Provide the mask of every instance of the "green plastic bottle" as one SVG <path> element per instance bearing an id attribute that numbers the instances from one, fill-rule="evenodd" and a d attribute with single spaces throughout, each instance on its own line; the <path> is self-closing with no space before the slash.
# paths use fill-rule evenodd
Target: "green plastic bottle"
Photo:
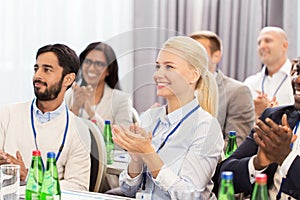
<path id="1" fill-rule="evenodd" d="M 25 194 L 26 200 L 39 200 L 40 196 L 41 189 L 43 180 L 43 173 L 44 173 L 43 169 L 43 165 L 41 157 L 41 154 L 39 150 L 34 150 L 32 153 L 32 157 L 31 166 L 28 175 L 28 177 L 26 185 L 26 190 Z"/>
<path id="2" fill-rule="evenodd" d="M 221 184 L 219 190 L 218 196 L 218 200 L 235 200 L 234 192 L 233 179 L 233 172 L 229 171 L 223 171 L 221 175 Z"/>
<path id="3" fill-rule="evenodd" d="M 42 187 L 41 191 L 40 200 L 60 200 L 61 198 L 61 193 L 58 175 L 58 170 L 57 170 L 55 154 L 54 152 L 48 152 L 47 155 L 47 165 L 46 170 L 44 176 Z"/>
<path id="4" fill-rule="evenodd" d="M 114 157 L 113 152 L 115 147 L 114 146 L 113 139 L 112 141 L 112 136 L 111 125 L 109 120 L 105 120 L 104 133 L 103 135 L 105 143 L 107 154 L 107 164 L 112 164 L 114 160 Z"/>
<path id="5" fill-rule="evenodd" d="M 229 131 L 228 135 L 229 137 L 229 138 L 225 151 L 225 157 L 227 158 L 232 155 L 235 150 L 236 150 L 238 146 L 237 147 L 236 136 L 236 131 Z"/>
<path id="6" fill-rule="evenodd" d="M 252 195 L 251 200 L 267 200 L 269 199 L 268 195 L 267 184 L 267 175 L 265 174 L 257 174 L 255 178 L 255 182 L 254 189 Z"/>

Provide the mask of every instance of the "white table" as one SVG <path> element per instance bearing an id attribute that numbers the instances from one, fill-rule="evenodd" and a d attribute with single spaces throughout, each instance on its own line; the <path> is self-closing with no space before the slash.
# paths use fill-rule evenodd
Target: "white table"
<path id="1" fill-rule="evenodd" d="M 94 199 L 101 200 L 132 200 L 132 198 L 118 196 L 114 195 L 110 195 L 101 193 L 97 193 L 84 191 L 62 190 L 61 194 L 62 194 L 61 199 L 64 200 L 96 200 Z M 25 198 L 25 186 L 21 186 L 20 189 L 20 200 L 26 199 Z"/>
<path id="2" fill-rule="evenodd" d="M 112 164 L 107 165 L 107 173 L 110 174 L 114 175 L 118 175 L 126 168 L 129 161 L 130 161 L 130 157 L 128 153 L 129 152 L 127 152 L 123 150 L 114 150 L 114 160 Z"/>
<path id="3" fill-rule="evenodd" d="M 131 198 L 118 196 L 114 195 L 110 195 L 101 193 L 88 192 L 76 191 L 63 190 L 62 193 L 62 200 L 92 200 L 96 199 L 101 200 L 129 200 L 133 198 Z"/>

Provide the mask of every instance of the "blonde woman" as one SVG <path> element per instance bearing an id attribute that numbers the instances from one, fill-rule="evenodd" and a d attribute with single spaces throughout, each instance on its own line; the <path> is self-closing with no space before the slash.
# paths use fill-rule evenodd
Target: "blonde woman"
<path id="1" fill-rule="evenodd" d="M 154 78 L 157 88 L 157 95 L 163 97 L 167 100 L 167 105 L 156 108 L 152 108 L 145 112 L 141 119 L 141 125 L 132 125 L 129 130 L 123 127 L 113 126 L 114 137 L 113 135 L 114 142 L 129 152 L 132 158 L 127 169 L 120 174 L 120 186 L 123 193 L 127 196 L 138 196 L 145 195 L 152 199 L 180 199 L 180 194 L 189 195 L 191 192 L 199 194 L 205 199 L 214 198 L 214 196 L 211 192 L 211 177 L 220 158 L 224 143 L 221 130 L 216 118 L 205 110 L 209 110 L 215 113 L 217 109 L 217 93 L 216 84 L 212 76 L 207 70 L 207 54 L 204 48 L 198 43 L 189 37 L 180 36 L 170 38 L 163 46 L 158 55 L 156 62 L 156 71 L 154 74 Z"/>

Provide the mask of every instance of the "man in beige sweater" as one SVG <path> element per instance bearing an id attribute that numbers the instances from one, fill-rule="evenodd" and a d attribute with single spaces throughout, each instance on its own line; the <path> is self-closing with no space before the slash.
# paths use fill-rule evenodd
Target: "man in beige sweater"
<path id="1" fill-rule="evenodd" d="M 90 141 L 88 129 L 78 118 L 69 111 L 64 101 L 64 95 L 66 91 L 72 84 L 75 79 L 79 66 L 79 60 L 75 52 L 65 45 L 59 44 L 45 46 L 39 49 L 36 56 L 36 62 L 34 66 L 33 86 L 36 97 L 31 102 L 20 103 L 6 106 L 1 109 L 0 122 L 0 164 L 16 164 L 20 165 L 20 176 L 21 180 L 25 180 L 30 167 L 32 150 L 37 149 L 41 151 L 44 164 L 46 166 L 46 154 L 51 151 L 56 153 L 57 165 L 61 185 L 62 189 L 72 189 L 87 190 L 89 186 L 90 170 Z"/>

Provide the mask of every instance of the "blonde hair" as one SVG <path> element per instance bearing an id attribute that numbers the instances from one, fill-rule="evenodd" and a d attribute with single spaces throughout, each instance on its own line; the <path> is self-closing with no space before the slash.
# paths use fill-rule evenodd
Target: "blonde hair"
<path id="1" fill-rule="evenodd" d="M 215 117 L 217 117 L 218 107 L 218 89 L 217 84 L 214 77 L 208 70 L 208 56 L 206 51 L 204 47 L 199 43 L 190 37 L 182 36 L 171 37 L 171 38 L 167 40 L 161 50 L 167 50 L 172 52 L 179 56 L 183 59 L 187 61 L 190 65 L 200 72 L 200 76 L 198 80 L 196 85 L 195 92 L 198 98 L 199 103 L 201 107 Z"/>

